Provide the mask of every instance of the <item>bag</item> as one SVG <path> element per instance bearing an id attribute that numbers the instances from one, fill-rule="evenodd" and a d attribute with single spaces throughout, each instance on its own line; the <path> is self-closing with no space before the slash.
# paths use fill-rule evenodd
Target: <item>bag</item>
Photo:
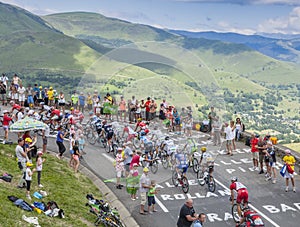
<path id="1" fill-rule="evenodd" d="M 21 199 L 17 199 L 14 203 L 14 204 L 24 210 L 32 212 L 30 211 L 34 211 L 33 210 L 32 206 L 31 206 L 25 201 Z"/>
<path id="2" fill-rule="evenodd" d="M 46 207 L 45 203 L 41 202 L 35 202 L 33 203 L 34 207 L 35 207 L 43 211 L 44 211 Z"/>
<path id="3" fill-rule="evenodd" d="M 293 174 L 294 172 L 294 171 L 290 165 L 286 165 L 287 167 L 287 169 L 288 173 Z"/>
<path id="4" fill-rule="evenodd" d="M 7 196 L 8 198 L 11 202 L 16 202 L 14 201 L 18 200 L 18 198 L 14 196 Z"/>
<path id="5" fill-rule="evenodd" d="M 54 201 L 49 201 L 47 204 L 46 210 L 50 210 L 48 209 L 53 210 L 56 208 L 59 208 L 56 202 Z"/>
<path id="6" fill-rule="evenodd" d="M 249 227 L 261 227 L 265 226 L 259 214 L 255 213 L 252 213 L 246 216 L 246 218 L 247 222 L 246 220 L 246 226 Z"/>
<path id="7" fill-rule="evenodd" d="M 283 178 L 285 174 L 285 173 L 287 170 L 286 164 L 284 164 L 280 171 L 280 173 L 282 176 Z"/>
<path id="8" fill-rule="evenodd" d="M 38 199 L 42 199 L 44 197 L 38 192 L 34 192 L 33 196 Z"/>
<path id="9" fill-rule="evenodd" d="M 250 140 L 251 142 L 251 138 L 249 137 L 247 137 L 245 141 L 245 145 L 250 147 L 251 145 Z"/>
<path id="10" fill-rule="evenodd" d="M 12 177 L 14 177 L 10 174 L 4 173 L 6 174 L 2 174 L 4 175 L 0 177 L 0 179 L 1 179 L 7 182 L 11 182 L 12 181 Z"/>

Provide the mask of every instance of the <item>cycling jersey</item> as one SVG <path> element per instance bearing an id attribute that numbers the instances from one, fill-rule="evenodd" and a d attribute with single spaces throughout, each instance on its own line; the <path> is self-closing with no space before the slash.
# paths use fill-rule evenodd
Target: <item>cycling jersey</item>
<path id="1" fill-rule="evenodd" d="M 178 169 L 182 169 L 183 171 L 184 174 L 187 170 L 188 166 L 188 161 L 186 155 L 181 153 L 176 153 L 175 156 L 176 162 L 176 166 Z"/>
<path id="2" fill-rule="evenodd" d="M 237 192 L 237 200 L 236 198 L 237 203 L 241 203 L 243 201 L 244 203 L 248 202 L 248 192 L 246 186 L 239 182 L 233 182 L 230 186 L 230 190 L 236 190 Z"/>

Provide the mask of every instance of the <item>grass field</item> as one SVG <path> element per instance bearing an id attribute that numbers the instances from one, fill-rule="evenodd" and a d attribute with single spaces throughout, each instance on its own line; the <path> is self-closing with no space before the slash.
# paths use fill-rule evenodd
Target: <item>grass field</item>
<path id="1" fill-rule="evenodd" d="M 300 143 L 292 143 L 290 144 L 285 144 L 283 145 L 291 149 L 300 153 Z"/>
<path id="2" fill-rule="evenodd" d="M 42 177 L 41 182 L 44 186 L 43 190 L 47 191 L 48 196 L 41 200 L 46 203 L 51 200 L 56 201 L 59 207 L 65 211 L 65 218 L 61 219 L 57 217 L 49 217 L 43 214 L 39 214 L 35 212 L 27 212 L 15 206 L 12 202 L 7 199 L 7 196 L 12 195 L 25 200 L 31 204 L 35 201 L 42 201 L 31 196 L 32 201 L 28 201 L 25 196 L 25 189 L 18 189 L 17 184 L 20 178 L 21 173 L 18 168 L 14 153 L 15 146 L 4 145 L 0 144 L 0 174 L 9 173 L 14 176 L 11 183 L 0 182 L 0 202 L 1 206 L 0 213 L 0 226 L 31 226 L 22 220 L 22 215 L 38 217 L 40 226 L 79 226 L 93 226 L 93 222 L 95 221 L 95 216 L 91 214 L 85 204 L 87 201 L 86 194 L 91 193 L 97 198 L 101 198 L 101 195 L 99 191 L 87 177 L 79 173 L 76 174 L 69 168 L 67 162 L 58 160 L 50 154 L 45 154 L 43 155 L 46 160 L 43 165 Z M 31 195 L 40 189 L 37 186 L 37 175 L 35 172 L 32 179 Z"/>

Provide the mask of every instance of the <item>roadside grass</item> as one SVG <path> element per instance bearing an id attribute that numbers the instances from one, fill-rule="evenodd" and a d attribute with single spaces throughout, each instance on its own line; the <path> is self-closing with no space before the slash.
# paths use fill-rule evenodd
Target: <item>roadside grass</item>
<path id="1" fill-rule="evenodd" d="M 80 173 L 75 173 L 68 167 L 68 163 L 62 160 L 59 160 L 54 156 L 50 154 L 44 154 L 43 156 L 46 160 L 43 165 L 43 168 L 41 182 L 44 186 L 43 190 L 47 192 L 48 196 L 40 200 L 32 196 L 33 193 L 40 190 L 37 185 L 37 173 L 34 173 L 32 180 L 31 193 L 32 200 L 30 201 L 26 199 L 25 195 L 26 189 L 18 189 L 17 184 L 22 174 L 18 168 L 15 156 L 15 145 L 0 145 L 0 176 L 4 173 L 9 173 L 13 175 L 13 179 L 10 184 L 0 180 L 0 226 L 31 226 L 22 220 L 22 215 L 38 217 L 39 223 L 42 226 L 94 226 L 94 222 L 97 217 L 89 212 L 89 209 L 85 205 L 87 201 L 86 194 L 91 193 L 97 198 L 102 198 L 100 191 L 88 178 Z M 42 202 L 54 201 L 58 203 L 59 208 L 64 210 L 65 218 L 61 219 L 58 217 L 49 217 L 43 214 L 39 214 L 35 212 L 27 212 L 15 206 L 7 197 L 11 195 L 23 199 L 31 204 L 35 201 Z M 35 165 L 35 158 L 33 162 Z"/>
<path id="2" fill-rule="evenodd" d="M 300 153 L 300 143 L 291 143 L 289 144 L 285 144 L 283 145 L 295 151 Z"/>

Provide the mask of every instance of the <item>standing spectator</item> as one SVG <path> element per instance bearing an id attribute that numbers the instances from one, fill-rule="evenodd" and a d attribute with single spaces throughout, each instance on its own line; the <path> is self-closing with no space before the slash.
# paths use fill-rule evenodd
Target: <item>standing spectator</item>
<path id="1" fill-rule="evenodd" d="M 118 189 L 122 189 L 122 186 L 120 182 L 121 177 L 124 170 L 124 160 L 122 156 L 122 152 L 123 150 L 122 148 L 118 148 L 117 150 L 118 152 L 115 159 L 116 164 L 115 168 L 116 170 L 116 188 Z"/>
<path id="2" fill-rule="evenodd" d="M 158 211 L 155 209 L 156 200 L 155 202 L 155 195 L 157 194 L 158 190 L 156 187 L 156 184 L 154 180 L 151 180 L 151 189 L 150 187 L 147 194 L 148 202 L 148 208 L 149 214 L 153 214 L 151 213 L 156 212 Z"/>
<path id="3" fill-rule="evenodd" d="M 244 126 L 240 119 L 241 118 L 236 118 L 235 129 L 235 137 L 236 141 L 239 141 L 241 134 L 244 130 Z"/>
<path id="4" fill-rule="evenodd" d="M 232 130 L 228 123 L 226 121 L 225 125 L 226 143 L 227 154 L 231 156 L 233 155 L 232 152 Z"/>
<path id="5" fill-rule="evenodd" d="M 215 146 L 220 145 L 221 143 L 221 131 L 222 125 L 220 123 L 219 118 L 220 117 L 216 116 L 216 120 L 213 122 L 212 127 L 214 131 L 213 144 Z"/>
<path id="6" fill-rule="evenodd" d="M 48 106 L 49 106 L 49 102 L 48 89 L 46 86 L 44 89 L 44 104 Z"/>
<path id="7" fill-rule="evenodd" d="M 215 122 L 216 112 L 215 113 L 214 109 L 213 105 L 210 109 L 210 111 L 208 115 L 209 121 L 209 130 L 211 133 L 211 137 L 212 135 L 212 127 L 214 120 Z"/>
<path id="8" fill-rule="evenodd" d="M 125 120 L 126 118 L 126 101 L 125 101 L 123 96 L 121 96 L 120 99 L 120 101 L 118 105 L 118 110 L 117 121 L 119 121 L 118 117 L 119 118 L 120 116 L 120 121 L 122 121 L 122 115 L 123 117 L 123 122 L 127 121 Z"/>
<path id="9" fill-rule="evenodd" d="M 146 103 L 145 103 L 146 117 L 146 121 L 150 121 L 150 109 L 151 99 L 152 98 L 148 97 Z"/>
<path id="10" fill-rule="evenodd" d="M 145 104 L 144 99 L 142 99 L 140 104 L 141 112 L 141 116 L 144 121 L 146 118 L 145 108 Z"/>
<path id="11" fill-rule="evenodd" d="M 174 129 L 173 128 L 174 119 L 172 111 L 172 106 L 169 106 L 166 112 L 166 117 L 168 120 L 168 122 L 166 126 L 168 127 L 168 131 L 170 132 Z"/>
<path id="12" fill-rule="evenodd" d="M 160 105 L 159 115 L 159 119 L 161 120 L 165 120 L 166 118 L 166 110 L 163 104 Z"/>
<path id="13" fill-rule="evenodd" d="M 76 141 L 73 147 L 73 152 L 74 152 L 72 156 L 73 156 L 74 163 L 73 167 L 74 169 L 74 173 L 77 173 L 78 172 L 78 168 L 80 164 L 80 155 L 81 155 L 79 151 L 79 149 L 77 143 Z"/>
<path id="14" fill-rule="evenodd" d="M 6 74 L 2 73 L 2 75 L 0 79 L 0 82 L 1 80 L 7 89 L 8 83 L 7 82 L 9 81 L 8 76 L 7 78 Z"/>
<path id="15" fill-rule="evenodd" d="M 82 134 L 79 135 L 78 144 L 79 151 L 81 154 L 85 154 L 84 150 L 85 144 L 85 142 L 84 135 Z"/>
<path id="16" fill-rule="evenodd" d="M 180 116 L 176 108 L 174 108 L 173 111 L 174 124 L 175 130 L 176 132 L 180 133 L 181 127 L 180 128 L 181 121 Z"/>
<path id="17" fill-rule="evenodd" d="M 168 105 L 166 101 L 166 99 L 163 99 L 162 103 L 160 104 L 164 106 L 165 109 L 166 107 L 167 109 Z"/>
<path id="18" fill-rule="evenodd" d="M 133 152 L 130 146 L 133 144 L 129 141 L 128 142 L 124 144 L 125 149 L 124 150 L 124 157 L 125 155 L 124 159 L 125 173 L 126 178 L 129 174 L 130 168 L 130 164 L 132 160 L 133 154 Z"/>
<path id="19" fill-rule="evenodd" d="M 60 108 L 60 111 L 61 109 L 64 115 L 65 112 L 65 97 L 63 92 L 61 91 L 59 95 L 58 96 L 58 104 Z"/>
<path id="20" fill-rule="evenodd" d="M 140 159 L 141 155 L 142 155 L 141 151 L 137 150 L 138 151 L 134 150 L 133 153 L 132 159 L 130 165 L 130 169 L 132 169 L 134 164 L 137 164 L 139 167 Z"/>
<path id="21" fill-rule="evenodd" d="M 17 90 L 18 92 L 19 103 L 22 107 L 23 105 L 24 107 L 25 97 L 26 88 L 22 86 L 24 85 L 20 84 Z"/>
<path id="22" fill-rule="evenodd" d="M 34 97 L 34 103 L 37 104 L 37 95 L 39 91 L 39 89 L 38 84 L 34 84 L 33 90 L 34 92 L 33 99 Z"/>
<path id="23" fill-rule="evenodd" d="M 79 99 L 78 95 L 76 91 L 75 90 L 71 97 L 72 105 L 74 108 L 75 109 L 77 109 L 78 105 L 78 99 Z"/>
<path id="24" fill-rule="evenodd" d="M 33 89 L 30 84 L 29 84 L 26 90 L 27 96 L 27 102 L 30 108 L 33 108 L 34 106 L 34 101 L 33 96 L 34 98 L 35 93 Z"/>
<path id="25" fill-rule="evenodd" d="M 276 153 L 273 145 L 271 141 L 269 141 L 268 144 L 267 151 L 271 158 L 270 159 L 269 165 L 271 169 L 270 174 L 270 175 L 272 178 L 272 183 L 275 184 L 276 182 L 277 175 L 276 166 Z"/>
<path id="26" fill-rule="evenodd" d="M 148 211 L 145 211 L 145 205 L 147 201 L 147 192 L 148 192 L 151 187 L 152 189 L 151 182 L 149 175 L 148 177 L 149 169 L 146 167 L 143 168 L 143 173 L 140 179 L 140 193 L 141 199 L 140 210 L 140 214 L 144 215 L 146 214 L 144 213 Z"/>
<path id="27" fill-rule="evenodd" d="M 54 104 L 54 91 L 52 86 L 50 86 L 48 92 L 47 90 L 47 94 L 49 102 L 49 106 L 53 106 Z"/>
<path id="28" fill-rule="evenodd" d="M 258 149 L 259 155 L 260 170 L 259 174 L 263 174 L 264 173 L 263 168 L 263 164 L 264 158 L 266 147 L 266 141 L 263 140 L 262 135 L 261 137 L 260 135 L 259 140 L 256 147 Z"/>
<path id="29" fill-rule="evenodd" d="M 59 151 L 59 152 L 60 153 L 55 156 L 59 159 L 62 159 L 62 156 L 66 149 L 63 143 L 64 142 L 64 138 L 66 135 L 66 133 L 64 133 L 63 129 L 59 128 L 58 131 L 56 139 L 56 143 L 58 147 Z"/>
<path id="30" fill-rule="evenodd" d="M 21 177 L 18 183 L 18 187 L 20 188 L 24 188 L 26 184 L 25 178 L 26 164 L 26 163 L 28 159 L 27 154 L 24 150 L 23 148 L 24 142 L 23 138 L 19 138 L 18 140 L 18 144 L 15 149 L 15 151 L 18 163 L 18 166 L 22 173 L 21 172 Z"/>
<path id="31" fill-rule="evenodd" d="M 177 227 L 190 227 L 194 221 L 195 221 L 199 218 L 198 217 L 195 213 L 195 211 L 193 207 L 193 200 L 191 199 L 187 199 L 184 205 L 181 207 L 179 217 L 177 223 Z"/>
<path id="32" fill-rule="evenodd" d="M 47 147 L 48 138 L 50 135 L 50 127 L 46 124 L 45 128 L 46 129 L 42 130 L 42 140 L 43 144 L 42 149 L 42 153 L 46 153 Z"/>
<path id="33" fill-rule="evenodd" d="M 285 156 L 283 157 L 283 161 L 285 164 L 290 166 L 293 171 L 294 171 L 295 164 L 296 160 L 295 160 L 294 156 L 291 155 L 291 151 L 288 149 L 286 150 L 285 151 Z M 291 179 L 292 186 L 293 188 L 293 192 L 296 192 L 295 181 L 294 182 L 294 177 L 293 173 L 289 173 L 287 169 L 284 176 L 284 177 L 286 180 L 286 187 L 285 191 L 288 192 L 289 188 L 289 179 Z"/>
<path id="34" fill-rule="evenodd" d="M 87 94 L 87 107 L 90 112 L 93 108 L 93 102 L 92 97 L 89 91 Z"/>
<path id="35" fill-rule="evenodd" d="M 139 179 L 139 175 L 138 168 L 137 170 L 138 164 L 136 163 L 134 163 L 132 169 L 130 171 L 130 177 L 127 178 L 127 188 L 132 188 L 129 191 L 131 195 L 131 199 L 134 200 L 138 199 L 138 197 L 136 195 L 137 189 L 138 191 Z"/>
<path id="36" fill-rule="evenodd" d="M 156 116 L 156 113 L 157 105 L 154 99 L 152 99 L 150 105 L 150 120 L 154 120 Z"/>
<path id="37" fill-rule="evenodd" d="M 258 141 L 259 141 L 257 137 L 258 137 L 260 136 L 256 136 L 254 135 L 256 134 L 252 133 L 250 142 L 251 148 L 252 157 L 253 161 L 253 170 L 259 170 L 258 163 L 259 156 L 257 146 Z"/>
<path id="38" fill-rule="evenodd" d="M 27 162 L 26 165 L 25 177 L 26 183 L 26 196 L 30 201 L 31 199 L 30 192 L 32 177 L 33 173 L 36 171 L 35 167 L 32 171 L 30 168 L 34 165 L 30 162 Z"/>
<path id="39" fill-rule="evenodd" d="M 18 102 L 18 94 L 16 86 L 12 83 L 14 82 L 12 82 L 9 89 L 10 91 L 10 95 L 11 101 Z"/>
<path id="40" fill-rule="evenodd" d="M 94 105 L 94 110 L 97 117 L 100 117 L 101 113 L 101 104 L 99 99 L 97 99 Z"/>
<path id="41" fill-rule="evenodd" d="M 136 100 L 136 106 L 135 117 L 135 121 L 136 123 L 137 119 L 140 119 L 138 118 L 142 119 L 141 116 L 141 110 L 140 105 L 138 100 Z"/>
<path id="42" fill-rule="evenodd" d="M 235 132 L 236 130 L 235 125 L 233 120 L 230 121 L 231 132 L 231 136 L 230 134 L 232 142 L 233 150 L 234 152 L 236 150 L 235 137 Z M 215 120 L 213 122 L 217 119 L 215 117 Z"/>
<path id="43" fill-rule="evenodd" d="M 83 93 L 84 92 L 80 92 L 80 95 L 78 96 L 79 104 L 79 109 L 83 114 L 84 112 L 85 102 L 86 98 Z"/>
<path id="44" fill-rule="evenodd" d="M 39 105 L 41 102 L 44 102 L 45 94 L 43 90 L 43 87 L 41 86 L 39 86 L 39 91 L 38 89 L 36 96 L 38 98 L 36 98 Z"/>
<path id="45" fill-rule="evenodd" d="M 275 157 L 275 164 L 276 162 L 276 158 L 274 154 L 275 154 L 274 148 L 272 142 L 270 141 L 268 141 L 265 155 L 264 160 L 265 158 L 265 164 L 267 168 L 266 181 L 271 180 L 272 178 L 272 173 L 273 157 Z M 273 181 L 275 178 L 275 183 L 276 181 L 276 170 L 274 170 L 274 174 Z M 275 168 L 275 165 L 274 166 Z"/>
<path id="46" fill-rule="evenodd" d="M 192 227 L 203 227 L 204 226 L 203 223 L 204 223 L 206 219 L 206 215 L 204 213 L 200 213 L 198 216 L 198 219 L 194 222 L 194 226 Z"/>
<path id="47" fill-rule="evenodd" d="M 6 86 L 3 82 L 3 81 L 0 80 L 0 90 L 2 105 L 7 105 L 6 94 Z"/>
<path id="48" fill-rule="evenodd" d="M 136 119 L 135 118 L 136 105 L 136 101 L 135 96 L 132 96 L 132 98 L 129 102 L 129 121 L 130 123 L 135 122 Z"/>
<path id="49" fill-rule="evenodd" d="M 8 134 L 9 124 L 13 119 L 7 114 L 9 113 L 8 110 L 3 110 L 3 121 L 2 121 L 4 133 L 4 137 L 3 144 L 5 144 L 8 139 Z"/>
<path id="50" fill-rule="evenodd" d="M 72 167 L 74 167 L 74 159 L 73 157 L 74 151 L 73 147 L 75 146 L 75 132 L 73 131 L 72 130 L 73 125 L 70 130 L 70 135 L 69 142 L 70 146 L 69 150 L 70 154 L 69 166 Z"/>
<path id="51" fill-rule="evenodd" d="M 188 113 L 186 120 L 185 126 L 186 130 L 186 135 L 189 137 L 193 136 L 192 135 L 193 119 L 192 114 L 190 113 Z"/>
<path id="52" fill-rule="evenodd" d="M 16 88 L 17 90 L 19 86 L 19 84 L 21 81 L 21 79 L 16 75 L 18 74 L 14 74 L 13 79 L 12 77 L 12 81 L 13 83 Z"/>
<path id="53" fill-rule="evenodd" d="M 37 153 L 36 162 L 37 178 L 38 183 L 38 187 L 42 188 L 44 186 L 41 183 L 41 176 L 43 165 L 43 164 L 45 161 L 46 160 L 42 158 L 43 153 L 42 151 L 38 151 Z"/>

